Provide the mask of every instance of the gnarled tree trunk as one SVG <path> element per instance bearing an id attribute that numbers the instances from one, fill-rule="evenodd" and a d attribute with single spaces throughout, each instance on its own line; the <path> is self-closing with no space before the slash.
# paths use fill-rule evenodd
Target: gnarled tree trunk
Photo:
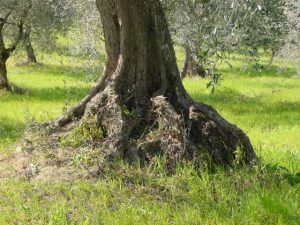
<path id="1" fill-rule="evenodd" d="M 193 54 L 192 53 L 189 47 L 185 47 L 185 51 L 186 55 L 183 67 L 181 73 L 181 77 L 182 79 L 186 77 L 187 75 L 192 76 L 199 76 L 203 78 L 206 76 L 206 72 L 202 65 L 199 64 L 197 56 Z"/>
<path id="2" fill-rule="evenodd" d="M 67 127 L 73 129 L 80 124 L 85 124 L 90 130 L 95 127 L 103 134 L 102 138 L 95 141 L 101 146 L 105 146 L 103 154 L 105 159 L 120 157 L 126 158 L 130 161 L 140 160 L 145 161 L 151 160 L 155 155 L 160 154 L 166 157 L 168 165 L 172 167 L 180 160 L 191 160 L 197 165 L 205 161 L 206 157 L 218 164 L 226 165 L 238 160 L 248 164 L 257 160 L 251 144 L 245 133 L 237 127 L 229 123 L 224 119 L 211 107 L 202 103 L 195 103 L 187 93 L 182 84 L 176 63 L 175 54 L 167 24 L 162 8 L 158 0 L 96 0 L 99 9 L 105 34 L 107 57 L 106 69 L 101 79 L 81 104 L 74 108 L 67 114 L 57 120 L 53 126 L 55 130 L 62 130 Z"/>
<path id="3" fill-rule="evenodd" d="M 23 41 L 27 56 L 27 61 L 28 63 L 32 63 L 36 64 L 37 62 L 37 61 L 34 49 L 32 45 L 30 36 L 31 32 L 31 31 L 30 27 L 28 27 L 24 30 L 23 37 Z"/>

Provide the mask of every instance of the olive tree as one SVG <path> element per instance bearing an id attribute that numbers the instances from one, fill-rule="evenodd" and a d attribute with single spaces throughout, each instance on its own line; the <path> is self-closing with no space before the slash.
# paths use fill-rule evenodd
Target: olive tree
<path id="1" fill-rule="evenodd" d="M 42 46 L 44 50 L 47 48 L 49 49 L 55 47 L 55 42 L 58 34 L 65 34 L 68 30 L 74 20 L 76 12 L 75 8 L 70 0 L 32 0 L 32 6 L 27 17 L 24 24 L 23 35 L 23 44 L 26 52 L 27 58 L 27 63 L 37 63 L 37 59 L 33 45 L 33 41 L 37 46 Z"/>
<path id="2" fill-rule="evenodd" d="M 230 51 L 238 42 L 238 38 L 237 34 L 240 26 L 247 17 L 249 12 L 244 0 L 235 1 L 235 0 L 226 1 L 216 0 L 209 1 L 201 0 L 174 1 L 170 0 L 165 0 L 164 3 L 171 26 L 171 30 L 177 44 L 184 47 L 186 54 L 185 62 L 181 74 L 184 78 L 187 74 L 204 76 L 207 74 L 215 74 L 216 70 L 216 63 L 222 60 L 224 51 Z"/>
<path id="3" fill-rule="evenodd" d="M 51 145 L 58 146 L 62 137 L 67 138 L 75 133 L 87 138 L 90 148 L 103 149 L 97 156 L 107 160 L 112 160 L 118 158 L 127 158 L 132 162 L 137 161 L 144 162 L 151 161 L 157 154 L 165 155 L 168 166 L 173 167 L 180 160 L 190 160 L 196 165 L 203 163 L 207 157 L 216 163 L 224 165 L 230 164 L 235 160 L 239 160 L 246 164 L 256 161 L 256 156 L 252 146 L 247 136 L 243 131 L 220 116 L 216 110 L 206 104 L 195 102 L 188 94 L 182 84 L 176 62 L 174 49 L 167 21 L 160 0 L 97 0 L 97 4 L 101 17 L 105 40 L 107 57 L 106 68 L 102 76 L 82 102 L 51 124 L 53 134 L 50 139 Z"/>
<path id="4" fill-rule="evenodd" d="M 275 56 L 279 53 L 280 50 L 284 45 L 291 28 L 288 18 L 287 13 L 292 5 L 286 0 L 265 0 L 263 1 L 249 1 L 248 4 L 249 9 L 252 13 L 247 20 L 246 19 L 242 25 L 241 23 L 241 30 L 240 35 L 241 41 L 240 45 L 241 49 L 245 49 L 247 54 L 252 57 L 259 61 L 258 50 L 260 49 L 267 50 L 271 52 L 271 57 L 269 62 L 269 66 L 271 66 Z"/>
<path id="5" fill-rule="evenodd" d="M 6 62 L 10 56 L 15 50 L 22 38 L 24 27 L 24 23 L 32 6 L 32 2 L 29 0 L 18 0 L 20 1 L 12 0 L 2 0 L 0 7 L 0 90 L 9 90 L 10 88 L 8 83 L 7 74 Z"/>
<path id="6" fill-rule="evenodd" d="M 297 73 L 300 74 L 300 2 L 298 1 L 293 0 L 289 0 L 289 2 L 287 2 L 293 6 L 286 11 L 288 18 L 289 22 L 292 27 L 292 28 L 289 33 L 289 34 L 285 40 L 285 44 L 280 50 L 280 51 L 279 55 L 288 61 L 296 64 Z"/>
<path id="7" fill-rule="evenodd" d="M 268 0 L 264 1 L 256 0 L 231 0 L 227 1 L 215 0 L 210 1 L 202 0 L 189 0 L 185 1 L 173 0 L 164 0 L 163 2 L 167 12 L 168 19 L 171 25 L 171 30 L 177 44 L 184 47 L 186 53 L 186 57 L 181 74 L 184 78 L 187 74 L 204 76 L 208 74 L 212 76 L 212 84 L 218 81 L 220 75 L 217 71 L 217 64 L 225 61 L 226 57 L 226 53 L 235 52 L 240 52 L 255 59 L 260 60 L 257 53 L 259 49 L 267 50 L 272 52 L 272 56 L 269 64 L 271 65 L 274 58 L 281 47 L 289 31 L 289 26 L 285 10 L 288 7 L 287 0 Z"/>
<path id="8" fill-rule="evenodd" d="M 83 100 L 76 106 L 51 123 L 39 127 L 39 135 L 28 134 L 21 146 L 22 150 L 21 154 L 26 154 L 16 170 L 32 178 L 36 175 L 42 177 L 56 174 L 60 177 L 71 172 L 75 176 L 95 177 L 101 175 L 104 162 L 112 165 L 118 159 L 124 159 L 131 163 L 139 163 L 143 165 L 150 163 L 154 163 L 157 156 L 164 156 L 166 165 L 170 171 L 174 171 L 178 162 L 188 161 L 196 167 L 211 163 L 226 166 L 236 163 L 244 165 L 249 165 L 258 161 L 248 136 L 241 129 L 225 120 L 215 109 L 208 105 L 193 100 L 184 88 L 177 65 L 169 27 L 160 0 L 97 0 L 97 7 L 100 13 L 106 49 L 106 65 L 103 74 Z M 84 149 L 89 152 L 89 164 L 74 171 L 66 171 L 64 165 L 73 165 L 74 160 L 73 153 Z M 50 159 L 48 152 L 64 155 L 66 160 L 55 163 L 58 158 L 54 157 Z M 35 163 L 38 172 L 32 172 L 28 166 L 28 160 Z"/>

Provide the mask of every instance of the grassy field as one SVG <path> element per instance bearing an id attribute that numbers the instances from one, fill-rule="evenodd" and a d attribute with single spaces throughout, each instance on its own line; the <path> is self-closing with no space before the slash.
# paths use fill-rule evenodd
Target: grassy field
<path id="1" fill-rule="evenodd" d="M 241 127 L 249 136 L 262 163 L 252 170 L 245 169 L 229 170 L 219 170 L 213 173 L 206 171 L 197 172 L 188 165 L 178 166 L 177 172 L 171 176 L 167 175 L 162 162 L 158 160 L 156 166 L 146 171 L 134 168 L 134 172 L 128 165 L 120 165 L 123 173 L 113 173 L 107 177 L 96 182 L 80 181 L 69 183 L 32 182 L 12 180 L 0 180 L 0 225 L 15 224 L 184 224 L 300 224 L 300 114 L 300 77 L 293 74 L 293 65 L 277 74 L 280 63 L 275 64 L 272 69 L 265 69 L 259 72 L 253 69 L 243 70 L 243 60 L 237 56 L 232 60 L 233 68 L 223 65 L 219 67 L 224 77 L 214 96 L 206 86 L 207 80 L 195 78 L 184 80 L 184 85 L 194 99 L 214 106 L 224 117 Z M 79 101 L 87 92 L 91 86 L 95 71 L 83 66 L 88 63 L 82 59 L 65 55 L 46 54 L 41 58 L 42 66 L 15 67 L 13 58 L 9 63 L 9 80 L 15 85 L 24 89 L 27 94 L 7 93 L 0 93 L 0 161 L 14 150 L 5 150 L 20 138 L 25 128 L 32 123 L 50 120 L 61 114 L 64 110 Z M 182 52 L 178 51 L 178 59 L 182 62 Z"/>

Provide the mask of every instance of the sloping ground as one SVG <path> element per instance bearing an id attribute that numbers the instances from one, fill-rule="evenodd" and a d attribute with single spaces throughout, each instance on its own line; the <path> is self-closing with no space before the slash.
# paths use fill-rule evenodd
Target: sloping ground
<path id="1" fill-rule="evenodd" d="M 232 71 L 225 66 L 221 68 L 224 76 L 221 86 L 213 96 L 206 88 L 207 81 L 199 79 L 187 79 L 184 83 L 194 99 L 203 101 L 214 106 L 228 119 L 242 128 L 249 136 L 263 164 L 253 170 L 241 169 L 234 171 L 219 169 L 213 173 L 205 171 L 198 173 L 188 165 L 180 165 L 175 174 L 169 177 L 164 167 L 163 159 L 158 159 L 156 163 L 145 170 L 130 167 L 121 163 L 98 180 L 93 182 L 82 179 L 75 182 L 26 181 L 2 179 L 0 185 L 0 224 L 171 224 L 299 224 L 300 192 L 299 178 L 300 166 L 300 141 L 299 137 L 300 119 L 300 78 L 292 75 L 291 70 L 277 76 L 275 68 L 259 73 L 255 71 L 240 72 L 241 62 L 235 58 Z M 0 168 L 13 165 L 14 161 L 8 165 L 2 160 L 19 149 L 13 146 L 6 150 L 6 146 L 13 144 L 19 139 L 26 126 L 38 122 L 50 120 L 60 114 L 63 110 L 82 98 L 91 85 L 77 59 L 71 59 L 67 56 L 52 56 L 52 60 L 44 60 L 42 67 L 31 66 L 16 68 L 11 64 L 9 68 L 9 78 L 16 85 L 26 90 L 28 94 L 0 93 Z M 88 156 L 84 150 L 76 153 L 69 152 L 72 162 L 80 169 Z M 34 171 L 35 164 L 27 166 Z"/>

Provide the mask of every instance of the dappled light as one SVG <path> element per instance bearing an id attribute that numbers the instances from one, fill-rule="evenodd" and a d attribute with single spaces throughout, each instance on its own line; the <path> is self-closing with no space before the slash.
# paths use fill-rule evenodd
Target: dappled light
<path id="1" fill-rule="evenodd" d="M 291 0 L 188 1 L 166 0 L 93 0 L 89 1 L 71 0 L 3 0 L 0 4 L 0 224 L 231 224 L 299 224 L 300 218 L 300 97 L 299 54 L 300 38 L 299 3 Z"/>

